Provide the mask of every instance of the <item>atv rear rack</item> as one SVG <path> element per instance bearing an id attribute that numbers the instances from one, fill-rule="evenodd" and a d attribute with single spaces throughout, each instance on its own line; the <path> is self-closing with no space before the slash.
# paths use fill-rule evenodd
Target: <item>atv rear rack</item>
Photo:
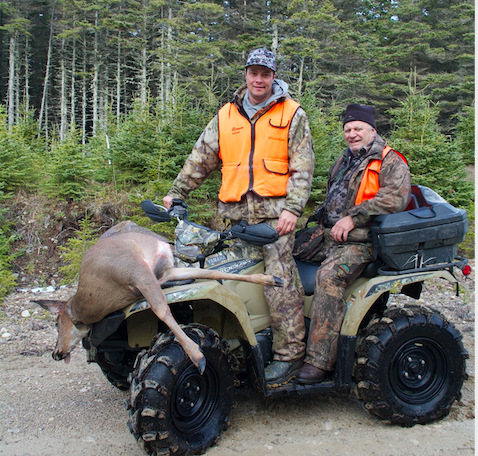
<path id="1" fill-rule="evenodd" d="M 453 268 L 457 267 L 463 271 L 464 267 L 468 262 L 468 258 L 458 257 L 452 262 L 435 264 L 418 268 L 409 269 L 401 270 L 388 269 L 386 265 L 382 266 L 378 269 L 378 274 L 388 276 L 396 276 L 404 274 L 413 273 L 419 273 L 424 272 L 442 270 L 449 269 L 451 273 Z"/>

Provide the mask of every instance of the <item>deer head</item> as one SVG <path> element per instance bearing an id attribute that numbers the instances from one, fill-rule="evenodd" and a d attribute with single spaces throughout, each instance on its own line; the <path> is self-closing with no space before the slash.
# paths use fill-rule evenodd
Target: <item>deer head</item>
<path id="1" fill-rule="evenodd" d="M 69 313 L 68 305 L 69 301 L 43 300 L 39 300 L 35 301 L 31 301 L 36 303 L 53 314 L 58 314 L 56 325 L 58 332 L 58 339 L 55 349 L 52 354 L 53 359 L 58 361 L 63 360 L 68 364 L 70 360 L 70 353 L 88 333 L 90 329 L 90 325 L 83 324 L 78 322 L 74 322 Z"/>

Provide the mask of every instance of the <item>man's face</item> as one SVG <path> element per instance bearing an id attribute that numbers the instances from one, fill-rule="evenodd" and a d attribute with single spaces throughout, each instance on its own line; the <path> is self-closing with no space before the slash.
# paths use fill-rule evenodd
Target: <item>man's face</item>
<path id="1" fill-rule="evenodd" d="M 246 68 L 246 75 L 245 75 L 247 87 L 249 91 L 249 99 L 252 104 L 255 105 L 267 100 L 272 94 L 272 84 L 275 78 L 275 72 L 264 66 L 256 65 L 252 65 Z"/>
<path id="2" fill-rule="evenodd" d="M 345 140 L 347 145 L 354 154 L 358 153 L 361 149 L 369 144 L 374 139 L 376 130 L 372 126 L 365 122 L 361 121 L 349 121 L 344 126 L 344 134 Z"/>

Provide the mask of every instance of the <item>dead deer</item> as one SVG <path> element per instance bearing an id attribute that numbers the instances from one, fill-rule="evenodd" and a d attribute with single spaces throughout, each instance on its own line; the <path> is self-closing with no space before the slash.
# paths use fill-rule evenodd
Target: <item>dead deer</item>
<path id="1" fill-rule="evenodd" d="M 204 372 L 206 361 L 199 347 L 183 331 L 173 317 L 161 286 L 164 282 L 191 279 L 236 280 L 261 284 L 268 286 L 281 286 L 281 280 L 273 276 L 260 274 L 244 275 L 224 273 L 218 271 L 196 268 L 174 268 L 172 250 L 166 239 L 129 221 L 117 224 L 101 236 L 97 243 L 86 251 L 81 262 L 80 275 L 77 292 L 66 301 L 39 300 L 33 301 L 52 313 L 58 313 L 57 323 L 58 339 L 52 358 L 58 361 L 64 359 L 67 364 L 70 360 L 70 353 L 88 333 L 92 324 L 100 321 L 108 314 L 121 309 L 143 297 L 147 300 L 156 316 L 170 328 L 189 357 L 202 374 Z"/>

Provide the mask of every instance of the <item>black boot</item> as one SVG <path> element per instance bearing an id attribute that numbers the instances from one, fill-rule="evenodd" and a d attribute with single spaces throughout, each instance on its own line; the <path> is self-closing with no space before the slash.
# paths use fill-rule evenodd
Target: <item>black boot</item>
<path id="1" fill-rule="evenodd" d="M 329 372 L 323 370 L 315 367 L 305 362 L 296 374 L 295 382 L 298 383 L 305 384 L 320 383 L 328 376 Z"/>
<path id="2" fill-rule="evenodd" d="M 296 373 L 300 368 L 303 364 L 303 357 L 298 360 L 290 361 L 273 361 L 270 365 L 265 368 L 265 379 L 267 383 L 273 382 L 282 384 L 286 383 L 295 377 Z"/>

